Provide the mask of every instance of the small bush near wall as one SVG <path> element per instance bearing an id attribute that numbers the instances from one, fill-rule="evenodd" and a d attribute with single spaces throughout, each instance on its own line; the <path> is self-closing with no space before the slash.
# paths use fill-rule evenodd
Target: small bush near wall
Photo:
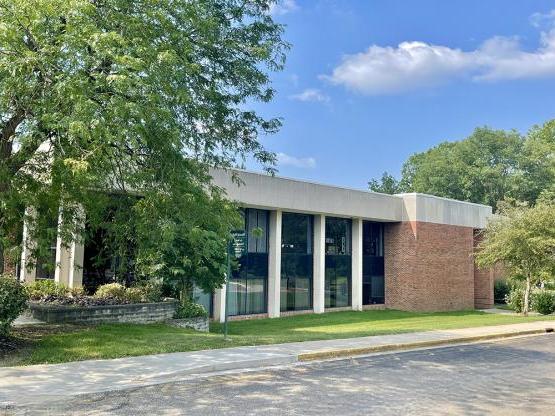
<path id="1" fill-rule="evenodd" d="M 175 318 L 178 319 L 196 318 L 200 317 L 203 318 L 207 318 L 208 314 L 206 310 L 202 305 L 192 302 L 184 302 L 179 305 L 176 310 Z"/>
<path id="2" fill-rule="evenodd" d="M 506 295 L 505 300 L 510 309 L 520 314 L 523 310 L 524 302 L 524 290 L 520 288 L 514 288 Z"/>
<path id="3" fill-rule="evenodd" d="M 126 288 L 122 285 L 115 283 L 100 286 L 94 296 L 87 296 L 81 288 L 70 289 L 51 280 L 40 280 L 26 286 L 26 291 L 32 301 L 43 304 L 50 304 L 64 306 L 81 306 L 79 307 L 94 306 L 119 305 L 141 303 L 156 303 L 162 301 L 160 286 L 155 283 L 151 284 L 147 283 L 136 287 Z"/>
<path id="4" fill-rule="evenodd" d="M 547 315 L 551 314 L 555 312 L 555 292 L 547 290 L 542 290 L 535 292 L 532 296 L 531 306 L 533 310 L 543 315 Z"/>
<path id="5" fill-rule="evenodd" d="M 6 336 L 12 323 L 20 314 L 25 308 L 28 297 L 24 287 L 20 284 L 12 277 L 4 276 L 0 276 L 0 337 Z"/>
<path id="6" fill-rule="evenodd" d="M 122 303 L 127 300 L 126 297 L 126 287 L 118 283 L 112 283 L 99 286 L 94 295 L 95 298 L 104 299 L 115 299 L 121 301 Z"/>
<path id="7" fill-rule="evenodd" d="M 508 283 L 506 281 L 502 280 L 497 280 L 499 281 L 495 281 L 494 288 L 494 302 L 499 304 L 503 304 L 507 301 L 505 301 L 506 297 L 510 292 L 510 287 Z"/>

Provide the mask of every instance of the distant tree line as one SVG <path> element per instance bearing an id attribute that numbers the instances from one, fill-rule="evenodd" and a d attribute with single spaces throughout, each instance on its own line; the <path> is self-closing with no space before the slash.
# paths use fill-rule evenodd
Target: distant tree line
<path id="1" fill-rule="evenodd" d="M 477 128 L 470 136 L 460 141 L 441 143 L 422 153 L 416 153 L 409 157 L 403 166 L 400 180 L 385 171 L 380 179 L 372 179 L 369 183 L 369 190 L 391 194 L 407 192 L 417 192 L 490 205 L 496 209 L 499 202 L 505 200 L 515 200 L 525 202 L 529 205 L 535 205 L 539 199 L 552 199 L 555 194 L 555 119 L 542 125 L 533 127 L 526 136 L 514 131 L 495 130 L 488 127 Z"/>

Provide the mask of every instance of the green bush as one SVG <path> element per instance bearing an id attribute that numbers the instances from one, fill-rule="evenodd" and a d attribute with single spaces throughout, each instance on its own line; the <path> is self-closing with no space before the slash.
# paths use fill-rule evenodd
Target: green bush
<path id="1" fill-rule="evenodd" d="M 508 283 L 507 282 L 503 280 L 498 280 L 500 281 L 495 281 L 494 286 L 494 302 L 497 303 L 501 304 L 505 303 L 506 296 L 510 293 L 510 287 Z"/>
<path id="2" fill-rule="evenodd" d="M 69 292 L 68 288 L 55 282 L 54 280 L 38 280 L 25 286 L 29 299 L 34 300 L 39 300 L 46 296 L 66 296 Z"/>
<path id="3" fill-rule="evenodd" d="M 0 336 L 6 336 L 12 323 L 20 314 L 25 308 L 28 297 L 27 293 L 24 287 L 20 284 L 12 277 L 4 276 L 0 276 Z"/>
<path id="4" fill-rule="evenodd" d="M 536 292 L 532 296 L 531 305 L 533 310 L 543 315 L 547 315 L 552 314 L 555 310 L 555 293 L 551 291 L 545 290 L 541 290 Z"/>
<path id="5" fill-rule="evenodd" d="M 201 317 L 208 317 L 208 314 L 206 310 L 202 305 L 192 302 L 184 302 L 186 303 L 181 303 L 178 307 L 176 311 L 175 318 L 180 319 L 192 318 Z"/>
<path id="6" fill-rule="evenodd" d="M 520 288 L 513 288 L 505 298 L 506 303 L 509 307 L 509 308 L 518 313 L 520 313 L 523 311 L 524 301 L 524 290 Z"/>
<path id="7" fill-rule="evenodd" d="M 120 301 L 126 301 L 126 288 L 122 285 L 118 283 L 112 283 L 99 286 L 94 295 L 95 298 L 104 299 L 110 298 L 112 299 L 116 299 Z"/>
<path id="8" fill-rule="evenodd" d="M 141 302 L 146 302 L 150 303 L 157 302 L 161 302 L 163 297 L 162 283 L 158 281 L 153 280 L 151 281 L 142 282 L 127 290 L 133 290 L 133 292 L 140 293 Z"/>
<path id="9" fill-rule="evenodd" d="M 144 296 L 145 296 L 143 288 L 139 287 L 130 287 L 125 290 L 125 300 L 126 300 L 131 303 L 139 303 L 144 302 Z"/>

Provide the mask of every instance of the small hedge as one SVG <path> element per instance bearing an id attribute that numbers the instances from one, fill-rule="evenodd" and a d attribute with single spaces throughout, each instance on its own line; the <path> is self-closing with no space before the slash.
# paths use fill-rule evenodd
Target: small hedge
<path id="1" fill-rule="evenodd" d="M 531 306 L 533 310 L 543 315 L 547 315 L 551 314 L 555 312 L 555 292 L 546 290 L 541 290 L 536 292 L 532 295 Z"/>
<path id="2" fill-rule="evenodd" d="M 202 305 L 192 302 L 184 302 L 179 305 L 176 310 L 175 319 L 184 319 L 202 317 L 208 317 L 208 314 L 206 310 Z"/>
<path id="3" fill-rule="evenodd" d="M 161 285 L 156 282 L 146 282 L 136 286 L 128 288 L 118 283 L 112 283 L 103 285 L 99 287 L 93 296 L 86 296 L 82 288 L 77 288 L 71 289 L 59 284 L 52 280 L 39 280 L 25 286 L 26 293 L 32 301 L 49 304 L 84 306 L 91 306 L 112 305 L 136 303 L 152 303 L 163 301 Z"/>
<path id="4" fill-rule="evenodd" d="M 118 283 L 111 283 L 99 286 L 94 295 L 95 298 L 104 299 L 114 299 L 118 300 L 122 302 L 127 301 L 126 294 L 126 287 Z"/>
<path id="5" fill-rule="evenodd" d="M 27 293 L 23 286 L 16 281 L 13 277 L 4 276 L 0 276 L 0 336 L 7 336 L 12 323 L 21 313 L 25 308 L 28 297 Z"/>

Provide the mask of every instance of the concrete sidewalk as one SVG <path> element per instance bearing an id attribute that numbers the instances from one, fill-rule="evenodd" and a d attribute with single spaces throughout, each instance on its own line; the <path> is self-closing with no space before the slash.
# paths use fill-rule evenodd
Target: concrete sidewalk
<path id="1" fill-rule="evenodd" d="M 291 343 L 252 347 L 245 347 L 133 357 L 109 360 L 95 360 L 58 364 L 0 368 L 0 409 L 12 406 L 17 406 L 59 399 L 71 395 L 126 389 L 136 387 L 177 381 L 186 377 L 220 371 L 257 368 L 295 363 L 299 361 L 389 351 L 393 351 L 480 341 L 491 339 L 543 333 L 555 326 L 555 321 L 539 321 L 530 323 L 436 331 L 345 339 Z"/>

